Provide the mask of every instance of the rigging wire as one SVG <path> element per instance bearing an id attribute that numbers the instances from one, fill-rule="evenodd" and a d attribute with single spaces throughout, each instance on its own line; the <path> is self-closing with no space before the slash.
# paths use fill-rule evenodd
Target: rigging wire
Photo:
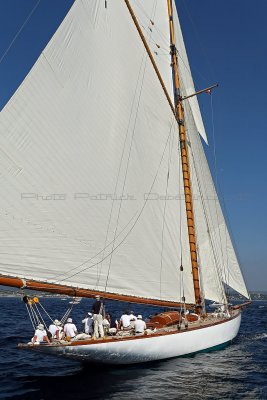
<path id="1" fill-rule="evenodd" d="M 48 313 L 45 309 L 40 302 L 38 303 L 44 312 L 53 323 L 53 319 Z"/>
<path id="2" fill-rule="evenodd" d="M 114 244 L 116 240 L 120 235 L 127 227 L 131 221 L 131 219 L 116 237 L 114 236 L 113 240 L 108 243 L 108 245 L 106 245 L 108 234 L 111 218 L 113 210 L 114 199 L 113 199 L 109 221 L 107 229 L 107 232 L 105 240 L 104 248 L 102 249 L 96 254 L 88 260 L 87 260 L 81 264 L 73 268 L 66 272 L 66 271 L 57 275 L 53 278 L 60 282 L 61 280 L 56 279 L 61 276 L 66 277 L 66 274 L 73 271 L 73 270 L 78 269 L 102 253 L 102 256 L 103 260 L 107 257 L 103 258 L 103 256 L 105 251 L 110 245 L 114 245 Z M 96 284 L 98 286 L 101 275 L 102 265 L 102 261 L 101 264 L 100 271 L 96 273 L 98 276 Z M 123 155 L 125 146 L 124 146 L 120 163 L 119 170 L 120 171 Z M 151 30 L 149 34 L 150 36 L 149 41 L 154 40 L 152 39 Z M 150 22 L 153 20 L 147 16 L 147 14 L 146 15 Z M 117 176 L 116 186 L 117 188 L 118 177 L 120 176 Z M 124 145 L 125 145 L 127 137 L 127 134 L 125 140 Z M 143 8 L 143 13 L 145 13 L 144 9 Z M 134 215 L 132 219 L 134 219 L 135 215 Z M 146 54 L 145 52 L 144 50 L 144 54 Z M 140 71 L 141 73 L 141 69 L 140 67 Z M 132 115 L 132 110 L 131 113 Z"/>
<path id="3" fill-rule="evenodd" d="M 24 304 L 26 305 L 26 309 L 28 313 L 30 320 L 34 329 L 35 329 L 35 324 L 30 312 L 28 304 Z"/>
<path id="4" fill-rule="evenodd" d="M 142 79 L 141 75 L 143 67 L 143 63 L 145 66 L 147 58 L 146 55 L 146 50 L 144 49 L 142 58 L 138 74 L 136 85 L 129 118 L 124 142 L 121 157 L 117 175 L 114 192 L 114 197 L 112 201 L 108 224 L 106 234 L 104 247 L 103 252 L 101 256 L 103 258 L 105 250 L 109 232 L 112 216 L 114 205 L 120 174 L 121 169 L 127 142 L 129 131 L 130 133 L 130 127 L 134 108 L 137 96 L 139 82 L 141 79 L 141 89 L 139 95 L 139 99 L 140 101 L 140 95 L 142 90 L 143 82 L 144 78 L 145 68 L 144 69 Z M 100 270 L 96 284 L 98 288 L 98 286 L 101 275 L 102 269 L 102 263 L 101 261 Z M 118 225 L 117 225 L 115 233 L 112 242 L 113 246 L 114 245 L 116 238 L 117 229 Z M 121 199 L 123 194 L 124 186 L 123 186 Z M 138 107 L 136 111 L 136 117 L 138 112 Z M 121 200 L 120 204 L 121 206 L 122 200 Z M 138 102 L 137 101 L 139 107 L 139 101 Z M 129 162 L 129 157 L 128 160 Z M 120 213 L 120 208 L 119 211 Z"/>
<path id="5" fill-rule="evenodd" d="M 240 262 L 236 246 L 235 245 L 233 236 L 230 223 L 230 220 L 229 220 L 224 197 L 223 192 L 221 189 L 220 183 L 218 179 L 217 159 L 216 154 L 215 132 L 214 123 L 214 115 L 212 97 L 211 99 L 211 103 L 212 125 L 213 138 L 214 150 L 214 159 L 216 179 L 216 185 L 218 193 L 220 193 L 220 197 L 222 201 L 223 208 L 225 213 L 224 218 L 224 229 L 226 242 L 225 243 L 226 263 L 224 263 L 224 264 L 225 283 L 229 286 L 226 288 L 227 295 L 229 296 L 230 269 L 229 260 L 229 254 L 228 250 L 229 236 L 230 236 L 230 245 L 231 243 L 231 238 L 233 242 L 233 247 L 236 254 L 236 257 L 239 264 Z M 241 271 L 241 273 L 243 280 L 244 280 L 243 276 Z M 229 230 L 231 235 L 231 237 L 229 234 Z M 216 206 L 216 210 L 217 212 L 217 208 Z M 226 223 L 227 220 L 227 225 Z"/>
<path id="6" fill-rule="evenodd" d="M 52 323 L 54 320 L 49 314 L 39 300 L 39 298 L 28 298 L 30 297 L 24 295 L 23 298 L 31 323 L 34 329 L 36 329 L 37 325 L 41 323 L 43 324 L 46 330 L 48 330 L 48 327 L 45 321 L 39 308 L 40 307 L 41 309 Z M 73 309 L 74 304 L 73 302 L 69 308 L 68 308 L 63 316 L 60 321 L 63 325 Z"/>
<path id="7" fill-rule="evenodd" d="M 32 9 L 17 32 L 14 37 L 13 39 L 7 48 L 2 55 L 0 59 L 0 65 L 12 47 L 20 34 L 30 19 L 34 12 L 40 4 L 41 0 L 38 0 L 37 2 Z"/>
<path id="8" fill-rule="evenodd" d="M 171 132 L 173 125 L 176 121 L 173 115 L 172 125 L 171 123 L 171 125 L 169 134 L 167 138 L 163 152 L 155 175 L 150 188 L 148 192 L 145 200 L 143 205 L 140 210 L 132 226 L 123 239 L 115 246 L 111 252 L 106 255 L 103 259 L 104 260 L 110 256 L 115 250 L 121 246 L 132 231 L 136 225 L 140 218 L 143 212 L 148 201 L 158 175 L 164 156 L 170 137 Z M 99 261 L 87 267 L 82 270 L 75 273 L 60 281 L 63 281 L 79 274 L 87 270 L 92 268 L 102 262 L 102 260 Z M 42 289 L 42 286 L 38 287 Z M 84 265 L 86 262 L 85 260 Z"/>
<path id="9" fill-rule="evenodd" d="M 144 67 L 141 82 L 140 90 L 137 102 L 136 112 L 133 125 L 131 139 L 126 166 L 124 177 L 123 185 L 121 193 L 121 198 L 117 217 L 116 226 L 114 234 L 114 238 L 115 238 L 119 224 L 120 215 L 121 211 L 122 203 L 122 196 L 123 196 L 126 183 L 129 165 L 131 154 L 134 136 L 136 132 L 136 126 L 140 105 L 144 80 L 146 72 L 147 63 L 148 59 L 148 55 L 145 49 L 144 50 Z M 113 249 L 115 244 L 115 240 L 113 243 L 111 256 L 109 262 L 108 270 L 106 280 L 105 287 L 104 291 L 105 290 L 106 292 L 108 283 L 113 255 Z M 153 12 L 155 16 L 155 6 Z M 128 127 L 130 127 L 130 120 L 129 123 Z M 143 62 L 143 57 L 142 60 Z"/>
<path id="10" fill-rule="evenodd" d="M 169 41 L 169 35 L 164 34 L 162 30 L 159 29 L 156 22 L 154 22 L 153 27 L 154 29 L 159 35 L 164 44 L 159 47 L 165 51 L 166 51 L 166 54 L 162 54 L 169 57 L 170 52 Z M 188 73 L 191 75 L 191 71 L 190 68 L 185 61 L 181 55 L 178 49 L 176 47 L 177 55 L 179 57 Z M 210 80 L 201 73 L 195 65 L 191 63 L 191 65 L 193 69 L 204 81 L 209 82 Z M 149 22 L 151 22 L 151 19 L 144 9 L 142 5 L 136 0 L 135 1 L 135 2 Z M 151 40 L 157 47 L 158 43 L 152 36 Z M 141 25 L 144 31 L 145 30 L 148 34 L 148 28 L 147 28 L 143 25 Z M 195 85 L 196 89 L 198 88 L 198 85 Z M 169 59 L 165 61 L 169 63 Z"/>
<path id="11" fill-rule="evenodd" d="M 212 130 L 213 146 L 213 156 L 214 160 L 215 178 L 215 187 L 218 193 L 218 177 L 217 158 L 216 149 L 215 134 L 214 115 L 213 102 L 213 98 L 212 93 L 210 93 L 210 97 L 211 117 Z M 216 199 L 215 200 L 215 205 L 217 221 L 217 224 L 219 228 L 219 235 L 220 243 L 221 249 L 220 247 L 222 258 L 222 267 L 225 281 L 227 282 L 227 268 L 229 272 L 228 260 L 227 241 L 226 244 L 226 253 L 227 261 L 226 259 L 227 265 L 226 267 L 225 264 L 223 248 L 223 244 L 222 240 L 220 227 L 219 220 L 218 203 Z M 224 221 L 224 226 L 225 232 L 227 232 L 226 225 Z"/>
<path id="12" fill-rule="evenodd" d="M 110 246 L 111 246 L 114 241 L 116 241 L 117 238 L 121 236 L 121 235 L 126 229 L 134 219 L 137 213 L 137 211 L 133 216 L 122 229 L 118 234 L 115 239 L 109 242 L 106 246 L 107 247 L 102 248 L 100 251 L 90 258 L 86 260 L 82 263 L 75 267 L 70 268 L 69 270 L 65 271 L 64 272 L 54 276 L 54 277 L 52 278 L 57 280 L 54 281 L 57 282 L 61 282 L 62 280 L 56 278 L 60 277 L 61 276 L 65 276 L 64 280 L 67 279 L 67 274 L 74 271 L 83 266 L 95 258 L 99 255 Z"/>
<path id="13" fill-rule="evenodd" d="M 215 261 L 215 264 L 219 263 L 219 259 L 216 248 L 215 243 L 211 235 L 211 223 L 209 220 L 208 213 L 207 209 L 208 207 L 204 199 L 202 186 L 201 181 L 199 174 L 200 172 L 196 165 L 196 160 L 195 155 L 199 154 L 199 164 L 202 171 L 201 175 L 203 176 L 204 174 L 201 158 L 202 151 L 204 151 L 202 147 L 200 138 L 198 133 L 196 129 L 194 130 L 196 131 L 195 135 L 199 148 L 199 149 L 194 152 L 192 151 L 191 146 L 189 146 L 191 158 L 193 162 L 193 165 L 197 182 L 196 181 L 198 188 L 199 192 L 203 211 L 207 226 L 207 231 L 210 242 L 212 248 Z M 216 267 L 216 275 L 218 280 L 218 284 L 221 289 L 221 294 L 224 299 L 224 290 L 222 284 L 222 273 L 221 269 Z M 192 143 L 190 139 L 191 135 L 189 130 L 187 126 L 187 131 L 189 142 Z M 190 111 L 191 113 L 191 108 Z M 214 232 L 214 227 L 213 230 Z"/>
<path id="14" fill-rule="evenodd" d="M 41 321 L 44 325 L 47 331 L 48 329 L 48 328 L 46 324 L 44 319 L 43 318 L 39 309 L 38 308 L 36 303 L 33 303 L 33 307 L 32 305 L 33 311 L 35 306 L 36 311 L 35 311 L 38 316 L 39 316 L 38 320 L 40 320 L 37 322 L 41 323 L 39 322 Z"/>
<path id="15" fill-rule="evenodd" d="M 154 16 L 149 16 L 146 11 L 142 5 L 138 0 L 134 0 L 137 6 L 141 11 L 149 23 L 150 25 L 152 21 L 154 30 L 156 30 L 161 38 L 165 44 L 166 48 L 169 49 L 169 34 L 167 35 L 160 30 L 154 20 L 155 15 L 157 6 L 157 1 L 154 6 L 155 10 L 154 12 Z"/>

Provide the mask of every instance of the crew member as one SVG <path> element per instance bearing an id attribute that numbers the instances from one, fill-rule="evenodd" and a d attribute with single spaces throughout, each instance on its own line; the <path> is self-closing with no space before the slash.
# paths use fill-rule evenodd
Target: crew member
<path id="1" fill-rule="evenodd" d="M 67 322 L 64 327 L 64 331 L 65 337 L 69 337 L 70 339 L 74 339 L 77 333 L 77 329 L 75 325 L 76 324 L 73 324 L 72 318 L 68 318 L 67 321 Z"/>
<path id="2" fill-rule="evenodd" d="M 35 331 L 34 338 L 33 336 L 32 341 L 31 339 L 33 345 L 35 344 L 39 344 L 43 342 L 51 343 L 47 335 L 47 333 L 45 329 L 44 330 L 44 325 L 40 323 L 37 327 Z"/>
<path id="3" fill-rule="evenodd" d="M 104 308 L 104 304 L 103 299 L 101 299 L 100 295 L 96 295 L 95 297 L 96 299 L 94 303 L 93 304 L 92 309 L 94 325 L 94 335 L 93 333 L 94 338 L 98 339 L 100 335 L 101 338 L 104 337 L 103 320 L 104 315 L 105 313 Z"/>
<path id="4" fill-rule="evenodd" d="M 137 318 L 137 319 L 134 323 L 134 329 L 136 334 L 144 334 L 144 332 L 146 328 L 146 324 L 142 319 L 142 315 L 138 315 Z"/>

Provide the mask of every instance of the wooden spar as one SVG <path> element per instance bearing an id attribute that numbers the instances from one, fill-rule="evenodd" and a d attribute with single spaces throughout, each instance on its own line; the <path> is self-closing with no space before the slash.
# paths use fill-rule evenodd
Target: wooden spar
<path id="1" fill-rule="evenodd" d="M 176 114 L 174 106 L 172 101 L 167 90 L 162 78 L 150 49 L 148 44 L 145 38 L 138 22 L 128 0 L 124 0 L 131 16 L 139 34 L 142 41 L 150 59 L 154 69 L 156 73 L 164 92 L 168 102 L 170 106 L 175 117 L 176 117 Z"/>
<path id="2" fill-rule="evenodd" d="M 175 46 L 174 33 L 172 19 L 172 11 L 171 0 L 167 0 L 168 6 L 170 29 L 172 56 L 172 62 L 174 74 L 174 84 L 177 94 L 175 97 L 175 107 L 174 107 L 152 54 L 138 22 L 128 0 L 124 0 L 146 50 L 156 73 L 167 99 L 170 106 L 178 123 L 179 129 L 179 133 L 182 165 L 184 185 L 187 219 L 189 239 L 194 288 L 196 305 L 201 306 L 202 300 L 201 301 L 198 267 L 196 245 L 195 229 L 193 213 L 192 196 L 189 168 L 187 144 L 186 134 L 184 120 L 184 113 L 182 105 L 182 97 L 178 94 L 180 91 L 180 87 L 177 63 L 177 58 L 175 50 Z"/>
<path id="3" fill-rule="evenodd" d="M 184 110 L 182 104 L 182 100 L 180 92 L 180 84 L 177 59 L 175 43 L 173 20 L 172 0 L 167 0 L 169 17 L 170 35 L 170 43 L 172 62 L 175 96 L 175 108 L 178 121 L 179 131 L 180 147 L 182 167 L 185 197 L 187 220 L 190 249 L 191 260 L 193 279 L 195 298 L 196 305 L 201 306 L 202 302 L 200 292 L 199 274 L 198 267 L 197 253 L 194 218 L 192 196 L 188 151 L 184 114 Z"/>
<path id="4" fill-rule="evenodd" d="M 235 305 L 230 307 L 231 310 L 236 310 L 241 309 L 250 305 L 252 302 L 253 301 L 249 300 L 245 302 L 240 304 Z"/>
<path id="5" fill-rule="evenodd" d="M 122 295 L 118 294 L 79 288 L 70 287 L 62 285 L 50 283 L 43 282 L 39 282 L 32 280 L 25 280 L 20 278 L 4 276 L 0 275 L 0 285 L 32 290 L 72 296 L 82 297 L 87 298 L 94 298 L 97 294 L 106 299 L 126 302 L 130 303 L 145 304 L 154 306 L 171 307 L 177 308 L 182 306 L 182 304 L 177 302 L 168 301 L 153 299 L 144 298 L 127 295 Z M 194 305 L 190 304 L 186 304 L 189 309 L 193 309 Z"/>
<path id="6" fill-rule="evenodd" d="M 219 86 L 220 85 L 216 84 L 211 86 L 196 92 L 190 95 L 182 97 L 180 100 L 183 101 L 190 98 L 203 93 L 205 92 L 208 93 L 206 92 L 211 92 L 211 90 Z"/>

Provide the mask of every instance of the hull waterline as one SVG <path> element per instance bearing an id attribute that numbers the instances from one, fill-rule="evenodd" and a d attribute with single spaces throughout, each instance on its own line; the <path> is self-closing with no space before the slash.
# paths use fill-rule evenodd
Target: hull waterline
<path id="1" fill-rule="evenodd" d="M 76 342 L 66 346 L 34 346 L 34 350 L 42 351 L 48 354 L 71 359 L 86 363 L 113 364 L 113 365 L 126 364 L 132 364 L 148 362 L 182 356 L 218 347 L 228 343 L 235 338 L 238 333 L 241 321 L 241 314 L 239 313 L 235 316 L 222 322 L 195 329 L 190 329 L 182 331 L 171 332 L 167 334 L 157 336 L 157 335 L 142 336 L 131 338 L 115 339 L 105 342 L 82 344 Z"/>

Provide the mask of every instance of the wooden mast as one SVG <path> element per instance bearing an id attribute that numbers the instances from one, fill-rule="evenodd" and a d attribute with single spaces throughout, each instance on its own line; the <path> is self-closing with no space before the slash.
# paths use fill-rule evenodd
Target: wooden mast
<path id="1" fill-rule="evenodd" d="M 167 0 L 168 6 L 170 33 L 170 46 L 171 52 L 173 73 L 175 110 L 179 128 L 179 134 L 181 158 L 182 166 L 184 189 L 186 209 L 189 240 L 193 279 L 195 298 L 195 303 L 200 307 L 202 302 L 200 292 L 199 273 L 198 268 L 197 253 L 195 229 L 192 196 L 188 151 L 186 132 L 184 113 L 182 102 L 183 98 L 181 97 L 179 76 L 174 32 L 173 17 L 172 0 Z"/>
<path id="2" fill-rule="evenodd" d="M 171 0 L 167 0 L 168 4 L 169 22 L 170 27 L 171 49 L 172 63 L 174 79 L 175 95 L 175 105 L 174 107 L 156 64 L 153 56 L 146 41 L 141 28 L 130 5 L 129 0 L 124 0 L 143 43 L 165 94 L 168 102 L 173 112 L 178 123 L 182 165 L 184 188 L 186 208 L 189 240 L 192 269 L 195 298 L 195 303 L 200 309 L 202 302 L 200 292 L 200 288 L 198 268 L 196 244 L 195 228 L 193 211 L 192 196 L 189 167 L 188 153 L 186 133 L 184 118 L 184 112 L 182 104 L 183 99 L 180 94 L 180 86 L 176 52 L 174 35 L 172 9 Z"/>

